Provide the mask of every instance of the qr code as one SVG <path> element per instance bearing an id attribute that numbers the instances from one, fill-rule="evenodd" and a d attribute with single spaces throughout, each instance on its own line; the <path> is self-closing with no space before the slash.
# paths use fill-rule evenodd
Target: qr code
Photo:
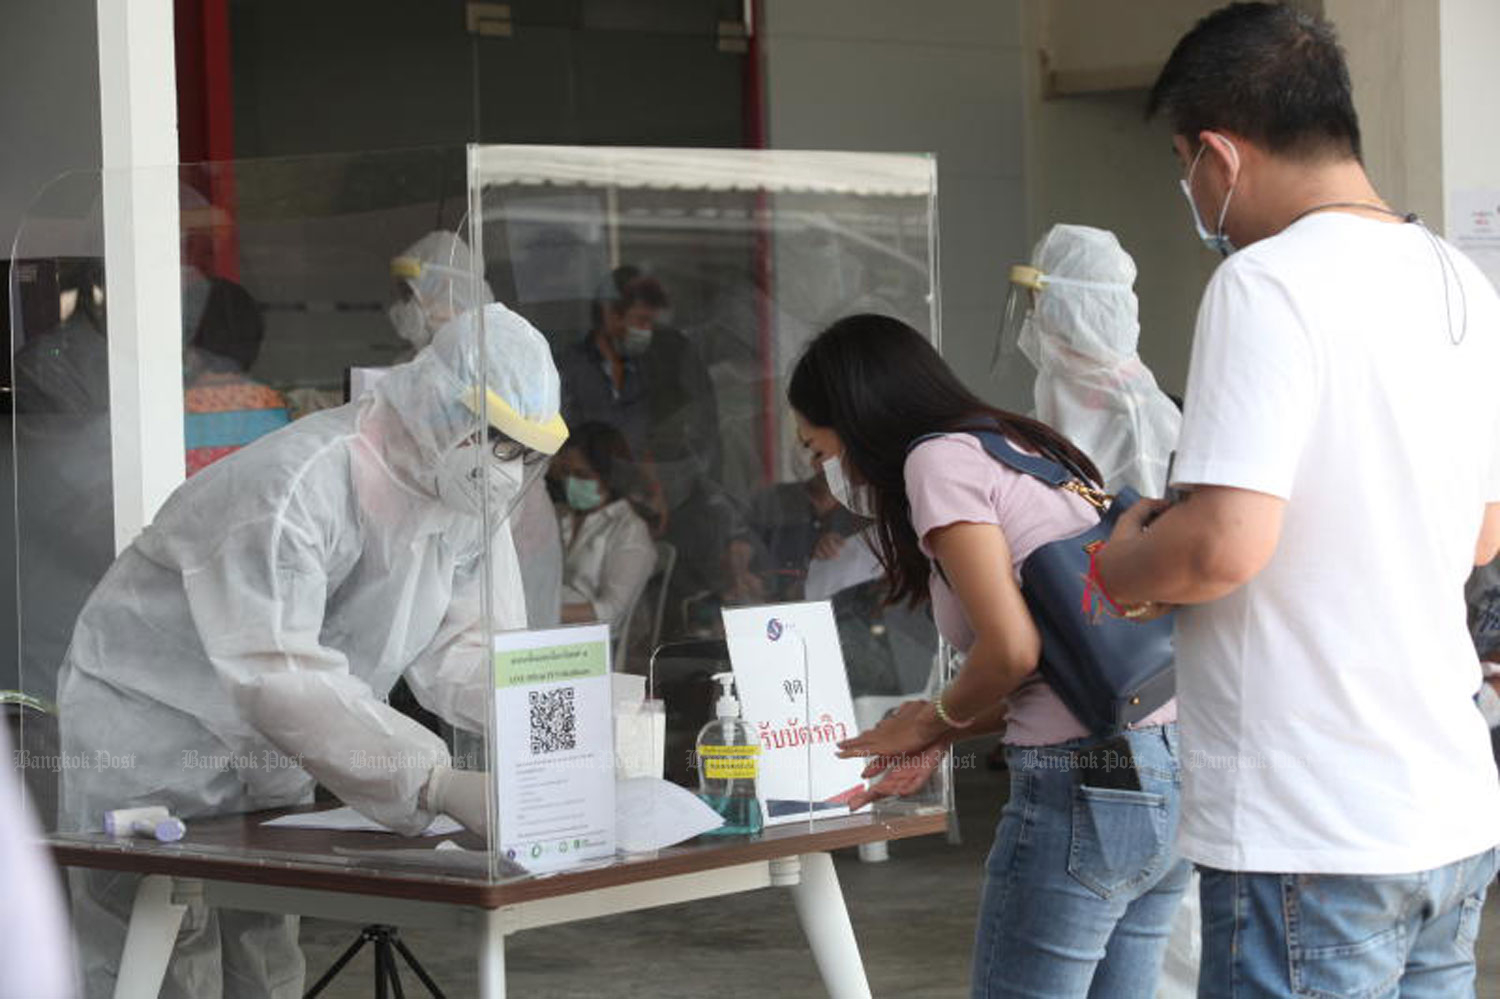
<path id="1" fill-rule="evenodd" d="M 530 746 L 532 755 L 546 753 L 575 750 L 576 746 L 575 688 L 568 686 L 549 690 L 529 691 L 530 719 Z"/>

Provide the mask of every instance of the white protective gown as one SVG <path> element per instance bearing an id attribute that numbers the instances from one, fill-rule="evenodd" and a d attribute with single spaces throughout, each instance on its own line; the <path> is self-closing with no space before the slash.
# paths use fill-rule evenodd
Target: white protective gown
<path id="1" fill-rule="evenodd" d="M 1109 491 L 1128 484 L 1146 496 L 1161 496 L 1165 486 L 1166 468 L 1180 428 L 1181 415 L 1136 353 L 1139 335 L 1138 304 L 1132 287 L 1137 273 L 1134 262 L 1112 232 L 1084 226 L 1058 224 L 1049 229 L 1034 249 L 1032 263 L 1044 276 L 1044 287 L 1020 334 L 1019 347 L 1037 369 L 1035 396 L 1037 418 L 1065 435 L 1096 463 Z"/>
<path id="2" fill-rule="evenodd" d="M 309 801 L 315 780 L 368 816 L 401 833 L 416 834 L 434 818 L 418 802 L 431 768 L 451 762 L 441 738 L 384 703 L 384 696 L 403 674 L 422 704 L 460 728 L 484 732 L 488 679 L 480 580 L 484 565 L 479 518 L 444 506 L 436 499 L 439 458 L 473 435 L 477 419 L 460 401 L 477 380 L 477 338 L 467 315 L 448 325 L 414 361 L 396 368 L 358 402 L 307 417 L 254 443 L 184 483 L 106 574 L 80 615 L 58 686 L 63 753 L 133 761 L 129 767 L 63 773 L 62 828 L 98 831 L 105 809 L 161 803 L 185 820 Z M 204 998 L 222 995 L 300 996 L 303 969 L 294 918 L 204 910 L 189 910 L 162 995 Z M 542 335 L 501 305 L 486 307 L 490 388 L 504 392 L 523 417 L 542 419 L 557 413 L 558 378 Z M 75 919 L 89 995 L 110 994 L 137 879 L 105 872 L 74 874 Z M 494 607 L 497 628 L 525 627 L 525 609 L 514 551 L 504 528 L 493 541 Z"/>

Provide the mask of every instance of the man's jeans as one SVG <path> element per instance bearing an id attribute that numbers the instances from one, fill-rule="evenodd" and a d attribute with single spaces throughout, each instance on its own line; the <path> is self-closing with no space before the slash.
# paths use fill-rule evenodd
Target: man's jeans
<path id="1" fill-rule="evenodd" d="M 1006 752 L 1012 787 L 988 858 L 974 954 L 972 994 L 976 999 L 1148 999 L 1154 994 L 1172 922 L 1191 870 L 1172 849 L 1178 816 L 1179 781 L 1176 724 L 1130 732 L 1127 736 L 1140 777 L 1141 791 L 1083 787 L 1070 751 L 1095 739 L 1042 747 L 1009 747 Z"/>
<path id="2" fill-rule="evenodd" d="M 1474 996 L 1475 948 L 1486 891 L 1500 867 L 1500 847 L 1428 872 L 1393 876 L 1244 873 L 1202 868 L 1203 950 L 1199 999 L 1281 999 L 1304 996 L 1319 999 L 1460 999 Z"/>

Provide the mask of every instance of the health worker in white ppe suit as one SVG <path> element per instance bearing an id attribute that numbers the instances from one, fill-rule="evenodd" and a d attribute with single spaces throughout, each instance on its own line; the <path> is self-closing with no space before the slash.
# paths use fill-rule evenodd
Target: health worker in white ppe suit
<path id="1" fill-rule="evenodd" d="M 1049 229 L 1033 250 L 1031 265 L 1011 268 L 1011 289 L 999 351 L 1007 354 L 1017 346 L 1036 368 L 1035 416 L 1067 437 L 1096 463 L 1110 492 L 1128 484 L 1145 496 L 1160 496 L 1166 484 L 1166 467 L 1180 428 L 1181 415 L 1136 353 L 1139 336 L 1138 303 L 1133 288 L 1137 266 L 1112 232 L 1086 226 L 1059 224 Z"/>
<path id="2" fill-rule="evenodd" d="M 393 369 L 370 391 L 348 405 L 311 415 L 246 447 L 185 482 L 106 574 L 79 616 L 58 687 L 63 752 L 131 761 L 121 768 L 63 773 L 63 828 L 98 831 L 105 809 L 163 804 L 192 827 L 195 818 L 308 802 L 316 781 L 367 816 L 402 834 L 417 834 L 441 811 L 482 833 L 486 825 L 485 775 L 454 768 L 444 741 L 382 700 L 402 675 L 423 705 L 461 729 L 483 733 L 489 676 L 482 600 L 484 517 L 499 525 L 568 435 L 559 412 L 559 380 L 544 336 L 502 304 L 484 306 L 485 392 L 480 394 L 479 312 L 455 318 L 414 361 Z M 188 909 L 162 996 L 300 996 L 303 968 L 293 917 L 210 910 Z M 73 873 L 74 916 L 88 995 L 109 995 L 114 982 L 138 878 L 101 871 Z M 496 628 L 524 627 L 525 614 L 514 550 L 503 527 L 492 532 L 491 563 L 509 564 L 509 585 L 495 584 L 491 600 Z"/>

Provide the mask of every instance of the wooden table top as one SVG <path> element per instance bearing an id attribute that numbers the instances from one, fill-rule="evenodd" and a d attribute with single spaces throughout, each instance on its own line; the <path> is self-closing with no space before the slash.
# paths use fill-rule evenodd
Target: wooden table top
<path id="1" fill-rule="evenodd" d="M 433 851 L 438 843 L 450 839 L 473 850 L 483 850 L 483 841 L 469 833 L 411 839 L 380 833 L 263 827 L 264 820 L 292 812 L 315 811 L 326 806 L 307 806 L 189 822 L 186 839 L 171 845 L 147 839 L 114 839 L 103 834 L 53 834 L 47 842 L 58 865 L 394 897 L 494 909 L 517 903 L 880 841 L 943 833 L 948 825 L 943 811 L 881 812 L 772 827 L 753 837 L 701 837 L 644 859 L 630 859 L 559 874 L 490 880 L 486 854 L 449 854 Z"/>

